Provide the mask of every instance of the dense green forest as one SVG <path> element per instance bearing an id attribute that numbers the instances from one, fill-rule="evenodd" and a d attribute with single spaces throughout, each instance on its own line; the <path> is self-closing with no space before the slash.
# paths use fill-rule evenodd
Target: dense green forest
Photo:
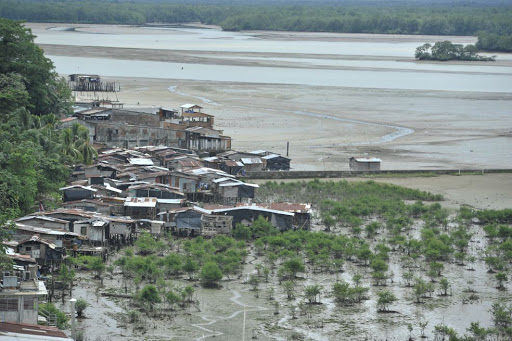
<path id="1" fill-rule="evenodd" d="M 480 50 L 497 51 L 512 52 L 512 34 L 506 35 L 502 35 L 490 33 L 483 33 L 478 35 L 478 41 L 476 47 Z"/>
<path id="2" fill-rule="evenodd" d="M 54 206 L 60 201 L 59 188 L 67 181 L 71 165 L 80 162 L 89 163 L 96 153 L 90 144 L 87 130 L 78 126 L 57 131 L 59 118 L 71 112 L 71 93 L 64 79 L 58 76 L 51 61 L 43 55 L 43 51 L 33 42 L 34 38 L 30 30 L 24 27 L 22 23 L 0 18 L 0 226 L 13 217 L 33 212 L 41 204 L 45 206 Z"/>
<path id="3" fill-rule="evenodd" d="M 0 2 L 0 17 L 38 22 L 59 22 L 121 24 L 170 23 L 197 22 L 220 25 L 224 30 L 264 30 L 377 33 L 446 35 L 476 35 L 481 31 L 501 35 L 512 35 L 512 6 L 490 7 L 454 5 L 450 6 L 443 5 L 433 6 L 420 1 L 414 5 L 387 6 L 382 2 L 373 2 L 374 6 L 361 6 L 332 4 L 328 3 L 321 6 L 297 5 L 293 6 L 285 5 L 272 6 L 268 5 L 206 5 L 202 4 L 190 5 L 171 3 L 135 2 L 57 1 L 8 0 Z"/>

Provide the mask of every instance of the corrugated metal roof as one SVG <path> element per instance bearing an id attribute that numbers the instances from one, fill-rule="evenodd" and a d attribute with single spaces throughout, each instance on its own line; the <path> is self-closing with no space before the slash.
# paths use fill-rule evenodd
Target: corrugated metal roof
<path id="1" fill-rule="evenodd" d="M 261 159 L 259 158 L 241 158 L 241 162 L 244 164 L 261 164 L 263 163 Z"/>
<path id="2" fill-rule="evenodd" d="M 68 221 L 52 217 L 36 215 L 28 215 L 30 216 L 26 216 L 16 219 L 16 221 L 20 222 L 34 219 L 47 221 L 59 223 L 68 225 Z"/>
<path id="3" fill-rule="evenodd" d="M 16 223 L 16 229 L 36 233 L 50 235 L 63 235 L 78 236 L 80 235 L 73 232 L 72 232 L 61 230 L 55 230 L 46 228 L 36 227 L 18 223 Z"/>
<path id="4" fill-rule="evenodd" d="M 177 208 L 170 210 L 169 210 L 166 212 L 161 212 L 156 215 L 163 215 L 169 213 L 176 213 L 185 212 L 191 210 L 193 210 L 203 214 L 211 214 L 212 212 L 213 211 L 202 208 L 198 206 L 195 206 L 191 207 L 185 207 Z"/>
<path id="5" fill-rule="evenodd" d="M 267 208 L 275 210 L 282 211 L 300 213 L 311 213 L 311 204 L 297 203 L 292 203 L 274 202 L 272 203 L 259 203 L 258 206 Z M 240 207 L 249 206 L 248 204 L 240 203 L 239 203 L 235 206 Z"/>
<path id="6" fill-rule="evenodd" d="M 156 207 L 157 202 L 157 198 L 153 197 L 127 197 L 125 200 L 124 206 L 129 207 Z"/>
<path id="7" fill-rule="evenodd" d="M 229 187 L 242 186 L 246 186 L 255 188 L 259 188 L 259 185 L 255 184 L 251 184 L 242 182 L 232 182 L 230 183 L 223 183 L 218 186 L 223 187 Z"/>
<path id="8" fill-rule="evenodd" d="M 220 176 L 225 177 L 229 177 L 233 178 L 236 177 L 232 175 L 220 170 L 206 167 L 200 167 L 202 168 L 193 169 L 186 172 L 189 173 L 196 175 L 202 175 L 212 173 L 214 173 Z"/>
<path id="9" fill-rule="evenodd" d="M 225 160 L 224 162 L 226 166 L 231 167 L 242 167 L 245 165 L 242 162 L 229 160 Z"/>
<path id="10" fill-rule="evenodd" d="M 55 327 L 12 322 L 0 322 L 0 338 L 4 341 L 32 341 L 36 340 L 45 341 L 72 341 L 73 339 L 67 337 L 65 333 Z"/>
<path id="11" fill-rule="evenodd" d="M 48 241 L 43 239 L 39 236 L 37 235 L 35 235 L 31 237 L 21 241 L 17 244 L 20 245 L 29 242 L 38 242 L 47 245 L 49 248 L 54 249 L 56 248 L 56 245 Z"/>
<path id="12" fill-rule="evenodd" d="M 257 150 L 249 152 L 249 154 L 259 155 L 264 154 L 265 154 L 268 152 L 264 150 Z"/>
<path id="13" fill-rule="evenodd" d="M 146 166 L 153 166 L 154 164 L 152 160 L 151 159 L 143 158 L 130 158 L 128 160 L 131 165 Z"/>
<path id="14" fill-rule="evenodd" d="M 271 155 L 263 156 L 262 159 L 267 159 L 265 160 L 272 159 L 277 157 L 281 157 L 287 159 L 289 158 L 287 158 L 277 154 L 269 154 Z"/>
<path id="15" fill-rule="evenodd" d="M 382 160 L 378 158 L 374 157 L 355 157 L 354 159 L 358 162 L 382 162 Z"/>
<path id="16" fill-rule="evenodd" d="M 191 113 L 184 112 L 183 115 L 183 117 L 213 117 L 215 116 L 211 115 L 204 113 L 197 112 Z M 200 106 L 199 108 L 201 108 Z"/>
<path id="17" fill-rule="evenodd" d="M 110 205 L 98 199 L 83 199 L 81 200 L 69 201 L 62 204 L 63 207 L 76 206 L 76 205 L 88 203 L 93 205 L 106 206 L 110 206 Z M 64 222 L 68 223 L 67 221 Z"/>
<path id="18" fill-rule="evenodd" d="M 222 177 L 222 178 L 215 179 L 214 178 L 213 183 L 218 183 L 228 181 L 233 181 L 233 179 L 231 178 L 226 177 Z"/>
<path id="19" fill-rule="evenodd" d="M 182 108 L 187 109 L 194 108 L 200 108 L 200 109 L 204 108 L 196 104 L 192 104 L 186 103 L 188 104 L 184 104 L 179 107 Z"/>
<path id="20" fill-rule="evenodd" d="M 242 207 L 236 207 L 230 208 L 216 209 L 211 211 L 214 213 L 219 213 L 237 210 L 247 210 L 260 211 L 278 214 L 290 216 L 294 216 L 294 213 L 269 209 L 257 206 L 246 206 Z"/>
<path id="21" fill-rule="evenodd" d="M 80 188 L 86 190 L 93 191 L 91 192 L 96 192 L 97 190 L 89 186 L 73 185 L 71 186 L 63 187 L 58 190 L 62 190 L 60 191 L 64 190 Z"/>
<path id="22" fill-rule="evenodd" d="M 166 204 L 180 204 L 185 201 L 183 200 L 185 199 L 163 199 L 157 198 L 157 202 L 159 203 Z"/>

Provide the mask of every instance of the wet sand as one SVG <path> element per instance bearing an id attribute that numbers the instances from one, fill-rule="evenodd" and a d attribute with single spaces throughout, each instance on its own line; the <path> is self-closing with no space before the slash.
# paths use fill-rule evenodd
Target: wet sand
<path id="1" fill-rule="evenodd" d="M 116 78 L 122 88 L 117 98 L 126 108 L 138 110 L 151 110 L 160 106 L 177 108 L 184 103 L 197 103 L 205 107 L 205 112 L 215 115 L 215 126 L 233 139 L 233 148 L 246 151 L 264 149 L 286 155 L 286 143 L 290 142 L 289 156 L 292 160 L 292 168 L 296 170 L 347 170 L 349 157 L 368 154 L 382 159 L 382 169 L 461 169 L 512 168 L 512 155 L 508 152 L 512 134 L 512 117 L 509 113 L 512 95 L 506 94 L 370 89 L 302 86 L 298 85 L 257 84 L 155 79 L 140 79 Z"/>

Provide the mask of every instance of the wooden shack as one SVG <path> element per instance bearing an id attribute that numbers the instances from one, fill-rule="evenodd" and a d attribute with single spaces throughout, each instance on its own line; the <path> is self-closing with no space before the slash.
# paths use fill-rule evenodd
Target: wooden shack
<path id="1" fill-rule="evenodd" d="M 265 164 L 265 170 L 284 171 L 286 171 L 290 170 L 290 159 L 277 154 L 272 154 L 261 157 Z"/>
<path id="2" fill-rule="evenodd" d="M 85 186 L 76 185 L 72 186 L 68 186 L 59 189 L 63 192 L 63 202 L 70 201 L 75 201 L 85 199 L 93 199 L 97 190 L 91 187 Z"/>
<path id="3" fill-rule="evenodd" d="M 232 224 L 233 218 L 232 216 L 216 215 L 207 215 L 205 214 L 201 216 L 201 235 L 205 237 L 212 237 L 221 234 L 230 235 L 232 230 Z"/>

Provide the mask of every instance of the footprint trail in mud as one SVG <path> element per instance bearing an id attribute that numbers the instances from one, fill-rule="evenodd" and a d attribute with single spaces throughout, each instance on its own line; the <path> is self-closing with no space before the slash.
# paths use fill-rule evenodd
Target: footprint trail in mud
<path id="1" fill-rule="evenodd" d="M 392 141 L 401 137 L 403 137 L 414 133 L 415 131 L 409 128 L 397 126 L 386 124 L 374 123 L 356 120 L 350 119 L 346 119 L 333 116 L 329 115 L 314 113 L 295 111 L 294 114 L 298 115 L 314 117 L 318 118 L 322 118 L 331 120 L 364 125 L 375 126 L 390 128 L 394 129 L 395 131 L 389 134 L 382 136 L 376 141 L 360 142 L 352 143 L 338 144 L 335 146 L 352 146 L 357 145 L 378 144 Z M 321 146 L 312 146 L 315 147 L 324 147 L 320 145 Z"/>
<path id="2" fill-rule="evenodd" d="M 244 310 L 238 310 L 225 317 L 217 317 L 213 318 L 208 316 L 202 316 L 200 318 L 208 322 L 196 324 L 191 324 L 192 326 L 210 334 L 204 335 L 196 339 L 196 341 L 205 340 L 206 338 L 215 337 L 223 335 L 223 333 L 206 328 L 212 325 L 219 321 L 228 320 L 232 319 L 241 314 L 244 313 Z M 234 296 L 229 299 L 236 304 L 245 308 L 245 312 L 258 311 L 264 311 L 268 310 L 268 308 L 257 306 L 251 306 L 243 303 L 239 301 L 241 294 L 235 290 L 231 290 Z"/>

